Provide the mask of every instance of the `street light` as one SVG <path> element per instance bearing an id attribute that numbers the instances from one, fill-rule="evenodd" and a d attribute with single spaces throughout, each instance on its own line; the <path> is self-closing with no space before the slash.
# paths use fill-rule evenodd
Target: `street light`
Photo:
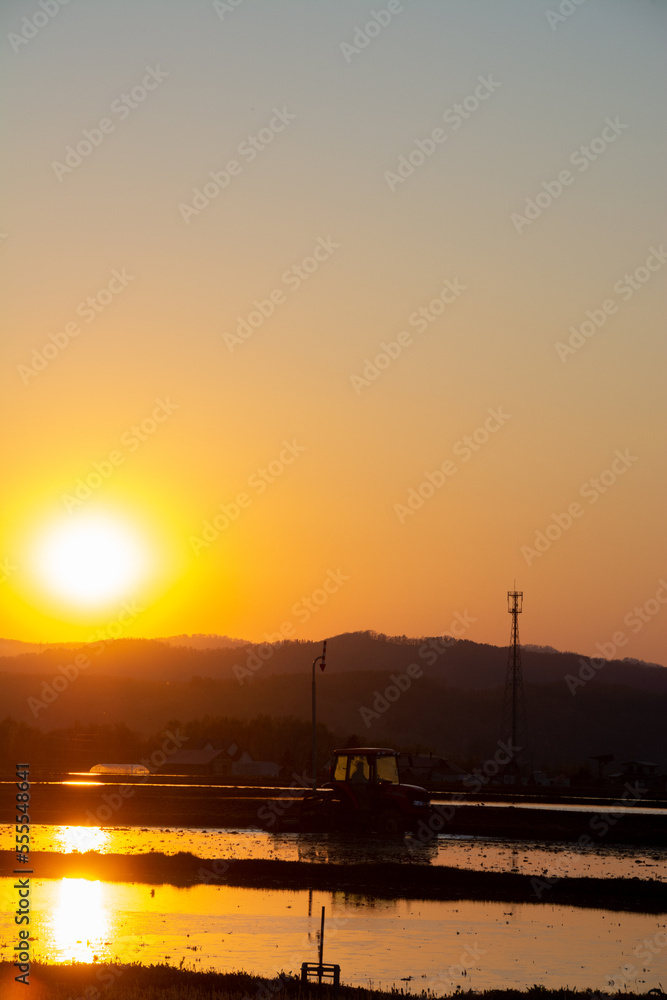
<path id="1" fill-rule="evenodd" d="M 319 663 L 321 671 L 325 670 L 326 643 L 324 639 L 322 654 L 314 659 L 312 666 L 312 772 L 313 792 L 317 792 L 317 756 L 316 733 L 316 691 L 315 666 Z"/>

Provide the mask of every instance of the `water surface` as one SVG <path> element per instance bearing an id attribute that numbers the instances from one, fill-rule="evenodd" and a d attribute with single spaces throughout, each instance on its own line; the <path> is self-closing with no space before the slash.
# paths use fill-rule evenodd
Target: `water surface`
<path id="1" fill-rule="evenodd" d="M 452 992 L 459 984 L 463 989 L 522 988 L 535 984 L 597 989 L 622 986 L 643 991 L 667 980 L 667 918 L 538 904 L 381 900 L 368 896 L 321 892 L 248 889 L 208 885 L 181 888 L 63 878 L 59 880 L 32 880 L 34 952 L 37 959 L 53 962 L 78 961 L 165 962 L 197 969 L 240 970 L 272 978 L 281 971 L 299 973 L 301 961 L 316 961 L 321 907 L 326 906 L 325 961 L 339 963 L 343 982 L 354 985 Z M 12 879 L 1 879 L 0 942 L 4 959 L 9 957 L 14 940 Z M 622 969 L 630 963 L 636 968 L 631 974 Z M 649 959 L 640 960 L 637 951 L 647 952 Z M 655 954 L 644 943 L 653 943 Z"/>
<path id="2" fill-rule="evenodd" d="M 34 825 L 32 829 L 32 850 L 64 853 L 93 850 L 103 853 L 138 854 L 153 850 L 168 854 L 188 851 L 201 858 L 299 860 L 311 863 L 399 862 L 442 865 L 482 871 L 509 871 L 543 877 L 609 877 L 650 879 L 667 882 L 667 848 L 626 847 L 600 842 L 582 850 L 572 844 L 483 839 L 470 836 L 440 835 L 427 845 L 410 836 L 398 840 L 321 834 L 273 834 L 257 829 L 190 829 L 174 827 L 101 827 Z M 0 844 L 8 849 L 13 845 L 14 827 L 0 826 Z"/>

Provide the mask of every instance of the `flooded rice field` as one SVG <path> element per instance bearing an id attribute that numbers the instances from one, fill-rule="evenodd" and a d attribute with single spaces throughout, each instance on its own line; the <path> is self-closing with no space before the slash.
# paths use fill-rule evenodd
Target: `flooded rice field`
<path id="1" fill-rule="evenodd" d="M 321 907 L 326 909 L 324 961 L 340 964 L 342 981 L 351 985 L 400 986 L 414 993 L 428 988 L 442 994 L 461 988 L 526 987 L 535 983 L 550 987 L 647 989 L 667 979 L 667 917 L 536 904 L 515 905 L 472 901 L 451 902 L 388 900 L 334 893 L 249 889 L 204 885 L 185 888 L 67 879 L 32 882 L 34 958 L 52 962 L 76 961 L 167 962 L 195 969 L 225 971 L 244 970 L 263 977 L 299 971 L 302 961 L 316 961 Z M 3 878 L 0 893 L 3 902 L 0 938 L 4 958 L 10 953 L 14 932 L 11 919 L 12 880 Z"/>
<path id="2" fill-rule="evenodd" d="M 542 878 L 577 877 L 666 881 L 667 847 L 646 849 L 599 844 L 586 850 L 572 845 L 440 835 L 426 846 L 413 837 L 387 840 L 316 834 L 272 834 L 256 829 L 191 829 L 179 827 L 87 827 L 35 825 L 31 832 L 37 867 L 31 878 L 31 928 L 34 958 L 51 962 L 163 962 L 195 969 L 241 970 L 260 976 L 299 972 L 302 961 L 316 961 L 321 908 L 326 910 L 324 961 L 339 963 L 343 983 L 449 994 L 457 989 L 523 988 L 533 986 L 645 991 L 667 981 L 667 915 L 553 904 L 547 891 L 540 902 L 518 903 L 461 899 L 381 899 L 370 891 L 258 888 L 222 884 L 172 885 L 73 877 L 39 878 L 39 852 L 61 855 L 90 851 L 128 856 L 156 852 L 169 856 L 188 851 L 201 858 L 301 861 L 305 866 L 397 863 L 422 867 L 443 866 L 481 872 L 513 872 Z M 0 946 L 3 958 L 9 958 L 14 942 L 14 879 L 0 878 Z M 14 827 L 0 826 L 0 847 L 11 849 Z"/>
<path id="3" fill-rule="evenodd" d="M 62 853 L 94 851 L 111 854 L 141 854 L 154 850 L 168 855 L 188 851 L 201 858 L 245 859 L 250 858 L 345 864 L 372 862 L 399 862 L 450 866 L 468 870 L 508 872 L 552 878 L 559 877 L 633 878 L 667 881 L 667 847 L 647 849 L 631 846 L 596 844 L 583 849 L 574 844 L 500 840 L 440 834 L 426 845 L 410 835 L 398 840 L 383 840 L 328 834 L 272 834 L 263 830 L 195 829 L 172 827 L 107 827 L 34 825 L 31 830 L 32 850 Z M 0 825 L 0 845 L 8 850 L 13 844 L 14 827 Z"/>

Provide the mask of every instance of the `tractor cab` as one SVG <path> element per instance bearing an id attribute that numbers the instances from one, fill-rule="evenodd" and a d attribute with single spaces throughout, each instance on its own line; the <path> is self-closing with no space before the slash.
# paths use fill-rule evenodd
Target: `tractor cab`
<path id="1" fill-rule="evenodd" d="M 415 828 L 420 820 L 429 819 L 429 793 L 421 787 L 400 783 L 397 752 L 388 748 L 346 748 L 334 751 L 329 780 L 322 789 L 330 790 L 339 824 L 345 826 L 361 826 L 387 833 L 400 833 Z"/>
<path id="2" fill-rule="evenodd" d="M 359 785 L 366 784 L 377 785 L 384 783 L 396 785 L 400 784 L 396 751 L 388 749 L 349 749 L 335 751 L 330 774 L 331 782 L 348 782 Z"/>

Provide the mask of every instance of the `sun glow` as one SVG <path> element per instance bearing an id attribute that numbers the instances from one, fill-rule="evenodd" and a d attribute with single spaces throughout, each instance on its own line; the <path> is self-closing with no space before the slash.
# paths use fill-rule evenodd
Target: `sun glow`
<path id="1" fill-rule="evenodd" d="M 54 831 L 54 839 L 60 852 L 66 854 L 76 852 L 83 853 L 94 850 L 100 853 L 104 853 L 110 839 L 109 833 L 98 827 L 88 826 L 59 826 Z"/>
<path id="2" fill-rule="evenodd" d="M 53 913 L 52 918 L 54 943 L 59 961 L 69 961 L 92 962 L 96 957 L 96 950 L 100 948 L 109 932 L 110 926 L 110 916 L 105 905 L 103 884 L 99 881 L 91 881 L 81 878 L 77 879 L 63 878 L 61 882 L 58 904 Z"/>
<path id="3" fill-rule="evenodd" d="M 38 539 L 34 548 L 34 565 L 41 583 L 50 593 L 66 603 L 91 607 L 103 605 L 127 595 L 128 591 L 140 583 L 147 569 L 147 560 L 144 545 L 131 529 L 109 515 L 97 513 L 78 516 L 49 526 Z"/>

